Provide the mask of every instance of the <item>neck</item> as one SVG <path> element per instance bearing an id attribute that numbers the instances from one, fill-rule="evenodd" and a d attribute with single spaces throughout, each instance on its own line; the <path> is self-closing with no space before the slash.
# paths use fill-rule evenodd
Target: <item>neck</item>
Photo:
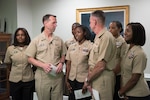
<path id="1" fill-rule="evenodd" d="M 78 41 L 79 45 L 80 45 L 86 40 L 84 39 L 80 40 L 82 41 Z"/>
<path id="2" fill-rule="evenodd" d="M 104 26 L 97 26 L 94 31 L 95 33 L 96 34 L 97 34 L 104 29 Z"/>
<path id="3" fill-rule="evenodd" d="M 129 49 L 131 49 L 134 45 L 135 44 L 130 44 Z"/>
<path id="4" fill-rule="evenodd" d="M 52 32 L 51 32 L 44 30 L 44 33 L 47 38 L 51 38 L 52 36 Z"/>
<path id="5" fill-rule="evenodd" d="M 121 35 L 119 34 L 113 36 L 116 38 L 117 38 Z"/>
<path id="6" fill-rule="evenodd" d="M 24 47 L 26 45 L 22 44 L 17 45 L 20 47 Z"/>

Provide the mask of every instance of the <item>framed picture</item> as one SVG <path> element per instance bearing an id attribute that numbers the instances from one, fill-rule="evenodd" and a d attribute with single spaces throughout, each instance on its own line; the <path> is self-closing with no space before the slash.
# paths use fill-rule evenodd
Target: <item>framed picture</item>
<path id="1" fill-rule="evenodd" d="M 105 24 L 108 29 L 108 27 L 110 22 L 113 21 L 120 21 L 122 24 L 124 29 L 126 28 L 124 27 L 128 24 L 129 20 L 129 5 L 125 5 L 123 6 L 112 6 L 108 7 L 92 8 L 88 8 L 76 9 L 76 21 L 83 25 L 87 25 L 85 26 L 89 27 L 89 21 L 90 13 L 96 10 L 103 10 L 104 13 L 106 18 L 105 20 Z"/>

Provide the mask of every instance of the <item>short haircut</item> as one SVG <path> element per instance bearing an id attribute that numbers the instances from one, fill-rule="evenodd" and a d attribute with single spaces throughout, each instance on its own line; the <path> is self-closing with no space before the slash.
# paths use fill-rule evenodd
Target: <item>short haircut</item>
<path id="1" fill-rule="evenodd" d="M 30 37 L 27 30 L 24 28 L 17 28 L 14 35 L 14 41 L 13 45 L 15 46 L 19 46 L 20 43 L 18 42 L 16 37 L 17 37 L 18 30 L 19 32 L 21 30 L 25 35 L 25 40 L 24 45 L 29 45 L 29 44 L 31 41 Z"/>
<path id="2" fill-rule="evenodd" d="M 100 20 L 104 25 L 105 23 L 105 16 L 103 11 L 101 10 L 97 10 L 93 12 L 92 11 L 91 15 L 97 18 L 98 18 L 99 22 Z"/>
<path id="3" fill-rule="evenodd" d="M 123 32 L 123 28 L 121 22 L 119 21 L 112 21 L 112 23 L 116 23 L 117 28 L 118 28 L 122 29 L 120 31 L 120 33 Z"/>
<path id="4" fill-rule="evenodd" d="M 84 25 L 80 25 L 75 28 L 78 28 L 82 29 L 83 33 L 86 33 L 85 38 L 87 40 L 93 41 L 92 40 L 92 35 L 89 29 L 89 28 Z"/>
<path id="5" fill-rule="evenodd" d="M 56 17 L 56 16 L 51 14 L 47 14 L 43 16 L 42 22 L 44 23 L 44 21 L 49 20 L 50 15 L 51 16 Z"/>
<path id="6" fill-rule="evenodd" d="M 131 43 L 134 43 L 132 44 L 143 46 L 145 43 L 146 39 L 145 30 L 142 24 L 141 24 L 137 22 L 133 23 L 128 23 L 127 26 L 131 26 L 133 36 L 132 34 L 132 38 Z"/>

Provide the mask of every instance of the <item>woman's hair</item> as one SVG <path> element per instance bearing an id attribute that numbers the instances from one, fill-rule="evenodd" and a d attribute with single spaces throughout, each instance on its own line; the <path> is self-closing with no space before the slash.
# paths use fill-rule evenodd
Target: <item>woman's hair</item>
<path id="1" fill-rule="evenodd" d="M 85 33 L 86 33 L 85 38 L 87 40 L 93 41 L 92 40 L 92 35 L 88 27 L 87 27 L 83 25 L 80 25 L 75 28 L 81 28 L 84 34 Z"/>
<path id="2" fill-rule="evenodd" d="M 17 37 L 16 39 L 18 31 L 22 30 L 21 31 L 25 34 L 25 40 L 23 44 L 25 45 L 29 45 L 29 44 L 31 40 L 27 30 L 24 28 L 17 28 L 17 30 L 15 32 L 14 37 L 14 41 L 13 45 L 16 46 L 18 46 L 20 44 L 17 39 Z"/>
<path id="3" fill-rule="evenodd" d="M 123 32 L 123 28 L 121 22 L 117 21 L 112 21 L 112 23 L 116 23 L 117 28 L 121 29 L 120 32 L 120 33 Z"/>
<path id="4" fill-rule="evenodd" d="M 141 24 L 137 22 L 133 23 L 128 23 L 127 26 L 131 26 L 132 32 L 132 38 L 131 43 L 134 43 L 132 44 L 143 46 L 145 44 L 146 38 L 145 30 L 142 24 Z"/>
<path id="5" fill-rule="evenodd" d="M 72 28 L 74 25 L 75 27 L 81 25 L 77 22 L 76 22 L 72 24 Z"/>

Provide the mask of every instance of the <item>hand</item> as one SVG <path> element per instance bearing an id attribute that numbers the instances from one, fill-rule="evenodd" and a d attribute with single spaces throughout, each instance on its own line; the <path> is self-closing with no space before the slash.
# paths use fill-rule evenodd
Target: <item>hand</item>
<path id="1" fill-rule="evenodd" d="M 87 88 L 90 92 L 91 94 L 92 95 L 93 95 L 92 86 L 90 85 L 88 85 Z"/>
<path id="2" fill-rule="evenodd" d="M 89 84 L 86 82 L 84 82 L 84 84 L 82 88 L 82 92 L 83 94 L 87 92 L 88 86 Z"/>
<path id="3" fill-rule="evenodd" d="M 44 64 L 44 66 L 42 66 L 43 70 L 46 72 L 44 73 L 49 73 L 50 72 L 52 68 L 51 69 L 51 64 Z"/>
<path id="4" fill-rule="evenodd" d="M 118 95 L 121 100 L 128 100 L 128 97 L 124 94 L 123 94 L 121 90 L 119 92 L 118 90 Z"/>
<path id="5" fill-rule="evenodd" d="M 69 82 L 67 80 L 66 85 L 69 92 L 70 94 L 72 92 L 72 88 Z"/>
<path id="6" fill-rule="evenodd" d="M 114 69 L 112 70 L 116 77 L 117 74 L 117 71 Z"/>
<path id="7" fill-rule="evenodd" d="M 60 62 L 57 66 L 57 70 L 56 73 L 58 73 L 62 72 L 63 68 L 63 64 L 61 63 Z"/>

